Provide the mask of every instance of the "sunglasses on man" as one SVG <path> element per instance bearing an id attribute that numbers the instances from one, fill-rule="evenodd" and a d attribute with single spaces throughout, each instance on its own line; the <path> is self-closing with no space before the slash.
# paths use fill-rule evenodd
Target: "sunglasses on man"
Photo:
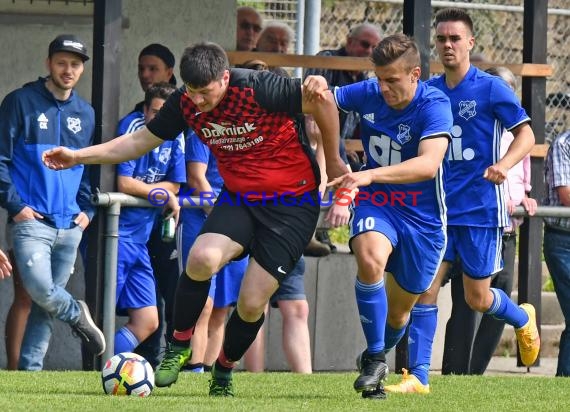
<path id="1" fill-rule="evenodd" d="M 259 25 L 253 23 L 247 22 L 244 21 L 239 24 L 240 29 L 245 30 L 245 31 L 252 30 L 257 33 L 259 33 L 262 29 L 263 28 Z"/>
<path id="2" fill-rule="evenodd" d="M 358 40 L 359 43 L 361 47 L 365 49 L 374 48 L 376 47 L 376 44 L 373 44 L 365 40 Z"/>

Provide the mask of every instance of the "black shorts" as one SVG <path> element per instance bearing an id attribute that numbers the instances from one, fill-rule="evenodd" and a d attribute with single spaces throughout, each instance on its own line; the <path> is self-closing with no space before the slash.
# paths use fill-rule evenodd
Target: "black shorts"
<path id="1" fill-rule="evenodd" d="M 288 273 L 293 270 L 315 230 L 318 221 L 320 210 L 318 195 L 316 190 L 299 197 L 282 197 L 274 200 L 246 201 L 223 188 L 216 203 L 204 224 L 200 233 L 219 233 L 227 236 L 244 247 L 244 254 L 235 258 L 238 259 L 248 254 L 256 259 L 258 263 L 281 283 Z"/>

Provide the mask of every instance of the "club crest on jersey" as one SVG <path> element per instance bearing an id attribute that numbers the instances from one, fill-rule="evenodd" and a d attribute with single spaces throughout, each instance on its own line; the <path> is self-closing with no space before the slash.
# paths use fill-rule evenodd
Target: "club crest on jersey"
<path id="1" fill-rule="evenodd" d="M 476 102 L 473 100 L 469 101 L 460 101 L 459 104 L 459 115 L 465 119 L 466 120 L 468 120 L 476 115 Z"/>
<path id="2" fill-rule="evenodd" d="M 411 140 L 410 130 L 410 126 L 403 124 L 399 124 L 398 126 L 399 130 L 398 134 L 396 138 L 401 145 L 405 144 L 406 143 L 410 140 Z"/>
<path id="3" fill-rule="evenodd" d="M 67 117 L 67 128 L 75 134 L 82 130 L 81 125 L 81 120 L 78 118 Z"/>
<path id="4" fill-rule="evenodd" d="M 163 164 L 167 164 L 170 160 L 171 156 L 171 148 L 169 147 L 164 147 L 166 148 L 162 148 L 159 154 L 159 162 Z"/>

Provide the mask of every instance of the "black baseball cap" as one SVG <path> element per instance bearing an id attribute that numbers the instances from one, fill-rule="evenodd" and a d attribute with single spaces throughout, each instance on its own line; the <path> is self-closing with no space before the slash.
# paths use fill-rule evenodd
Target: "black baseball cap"
<path id="1" fill-rule="evenodd" d="M 87 49 L 83 41 L 76 36 L 71 34 L 63 34 L 58 36 L 49 44 L 49 48 L 48 55 L 50 58 L 54 53 L 61 52 L 68 52 L 76 54 L 84 61 L 82 62 L 89 60 L 89 56 L 87 54 Z"/>

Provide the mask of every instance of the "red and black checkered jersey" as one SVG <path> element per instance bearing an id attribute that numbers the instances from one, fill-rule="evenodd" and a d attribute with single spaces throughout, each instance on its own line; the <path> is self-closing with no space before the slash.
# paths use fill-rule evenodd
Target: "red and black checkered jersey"
<path id="1" fill-rule="evenodd" d="M 271 73 L 242 69 L 232 69 L 228 89 L 217 107 L 209 112 L 200 112 L 181 87 L 171 96 L 147 127 L 153 134 L 163 139 L 172 139 L 189 126 L 211 150 L 217 160 L 219 171 L 229 191 L 243 195 L 249 191 L 248 198 L 256 199 L 275 194 L 289 194 L 297 196 L 315 189 L 318 181 L 309 150 L 302 144 L 295 121 L 295 115 L 302 112 L 301 84 L 299 79 L 289 79 Z"/>

